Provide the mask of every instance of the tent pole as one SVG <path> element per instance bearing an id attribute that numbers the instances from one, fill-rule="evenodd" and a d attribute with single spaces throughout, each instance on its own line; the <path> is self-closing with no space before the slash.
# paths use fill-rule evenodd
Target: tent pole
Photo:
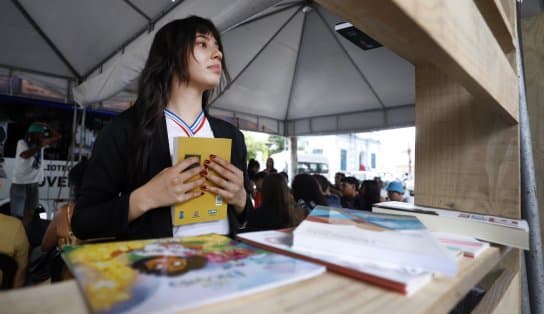
<path id="1" fill-rule="evenodd" d="M 518 44 L 516 50 L 517 63 L 519 79 L 519 117 L 521 160 L 521 197 L 522 217 L 527 219 L 530 229 L 530 250 L 525 252 L 525 259 L 528 289 L 531 312 L 536 313 L 544 313 L 544 262 L 542 252 L 541 234 L 538 199 L 536 193 L 536 186 L 530 123 L 528 116 L 525 83 L 522 42 L 521 21 L 521 1 L 516 1 Z"/>

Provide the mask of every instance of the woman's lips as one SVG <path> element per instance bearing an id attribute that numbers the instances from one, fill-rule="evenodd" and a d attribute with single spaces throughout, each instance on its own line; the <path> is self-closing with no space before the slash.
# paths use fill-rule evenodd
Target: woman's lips
<path id="1" fill-rule="evenodd" d="M 213 65 L 207 67 L 212 71 L 216 73 L 221 73 L 221 65 L 217 64 L 218 65 Z"/>

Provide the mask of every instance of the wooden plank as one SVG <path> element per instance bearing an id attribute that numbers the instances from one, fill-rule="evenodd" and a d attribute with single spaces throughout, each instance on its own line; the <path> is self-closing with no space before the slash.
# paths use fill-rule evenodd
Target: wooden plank
<path id="1" fill-rule="evenodd" d="M 544 14 L 521 20 L 524 57 L 526 90 L 526 96 L 531 129 L 532 143 L 537 189 L 537 195 L 540 206 L 540 211 L 541 231 L 544 232 L 544 179 L 544 139 Z M 544 240 L 544 234 L 542 236 Z"/>
<path id="2" fill-rule="evenodd" d="M 416 130 L 415 183 L 415 203 L 419 205 L 459 210 L 515 218 L 520 218 L 520 176 L 519 133 L 518 126 L 505 124 L 499 117 L 490 115 L 468 91 L 432 65 L 419 64 L 416 68 Z"/>
<path id="3" fill-rule="evenodd" d="M 326 273 L 316 278 L 210 305 L 191 310 L 187 313 L 235 313 L 239 314 L 274 313 L 396 313 L 401 309 L 407 313 L 446 313 L 506 255 L 510 249 L 491 247 L 476 259 L 462 258 L 459 263 L 460 273 L 454 278 L 439 276 L 435 277 L 432 282 L 412 296 L 408 297 L 356 280 L 331 273 Z M 88 313 L 75 281 L 71 280 L 60 284 L 11 291 L 0 294 L 0 309 L 10 309 L 10 313 Z"/>
<path id="4" fill-rule="evenodd" d="M 480 11 L 504 53 L 507 53 L 515 50 L 516 45 L 514 41 L 514 33 L 515 31 L 514 26 L 508 18 L 506 10 L 503 6 L 503 2 L 498 0 L 476 0 L 475 3 Z"/>
<path id="5" fill-rule="evenodd" d="M 521 287 L 519 267 L 520 261 L 520 250 L 512 250 L 503 260 L 501 263 L 502 268 L 500 276 L 496 279 L 491 287 L 487 290 L 485 295 L 473 311 L 472 314 L 502 313 L 507 314 L 521 313 Z"/>
<path id="6" fill-rule="evenodd" d="M 499 116 L 508 123 L 515 124 L 518 120 L 518 88 L 517 77 L 503 52 L 472 0 L 385 0 L 381 1 L 367 0 L 317 0 L 321 5 L 350 22 L 396 53 L 414 63 L 429 62 L 459 82 L 478 99 L 477 105 L 487 108 L 488 112 Z"/>

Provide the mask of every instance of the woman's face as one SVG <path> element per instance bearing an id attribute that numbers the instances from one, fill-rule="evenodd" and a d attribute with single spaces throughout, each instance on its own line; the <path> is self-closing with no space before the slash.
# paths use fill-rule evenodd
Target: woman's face
<path id="1" fill-rule="evenodd" d="M 196 37 L 193 49 L 193 56 L 190 56 L 188 62 L 189 69 L 190 83 L 204 90 L 212 89 L 218 85 L 220 80 L 222 70 L 222 66 L 221 62 L 222 58 L 222 53 L 219 49 L 216 39 L 210 34 L 197 34 Z"/>

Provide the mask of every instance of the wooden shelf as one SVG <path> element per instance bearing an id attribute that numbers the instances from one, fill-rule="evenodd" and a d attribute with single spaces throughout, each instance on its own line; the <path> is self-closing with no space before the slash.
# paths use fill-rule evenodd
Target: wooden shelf
<path id="1" fill-rule="evenodd" d="M 460 272 L 458 276 L 450 278 L 440 276 L 412 296 L 408 297 L 359 281 L 332 273 L 327 273 L 309 280 L 194 309 L 188 313 L 235 313 L 239 314 L 270 313 L 380 313 L 396 313 L 400 308 L 406 313 L 447 313 L 462 297 L 503 259 L 508 255 L 518 254 L 516 250 L 492 247 L 476 259 L 462 258 L 460 262 Z M 0 309 L 10 309 L 11 314 L 24 313 L 87 313 L 87 309 L 75 281 L 71 280 L 62 283 L 15 290 L 0 294 Z"/>

